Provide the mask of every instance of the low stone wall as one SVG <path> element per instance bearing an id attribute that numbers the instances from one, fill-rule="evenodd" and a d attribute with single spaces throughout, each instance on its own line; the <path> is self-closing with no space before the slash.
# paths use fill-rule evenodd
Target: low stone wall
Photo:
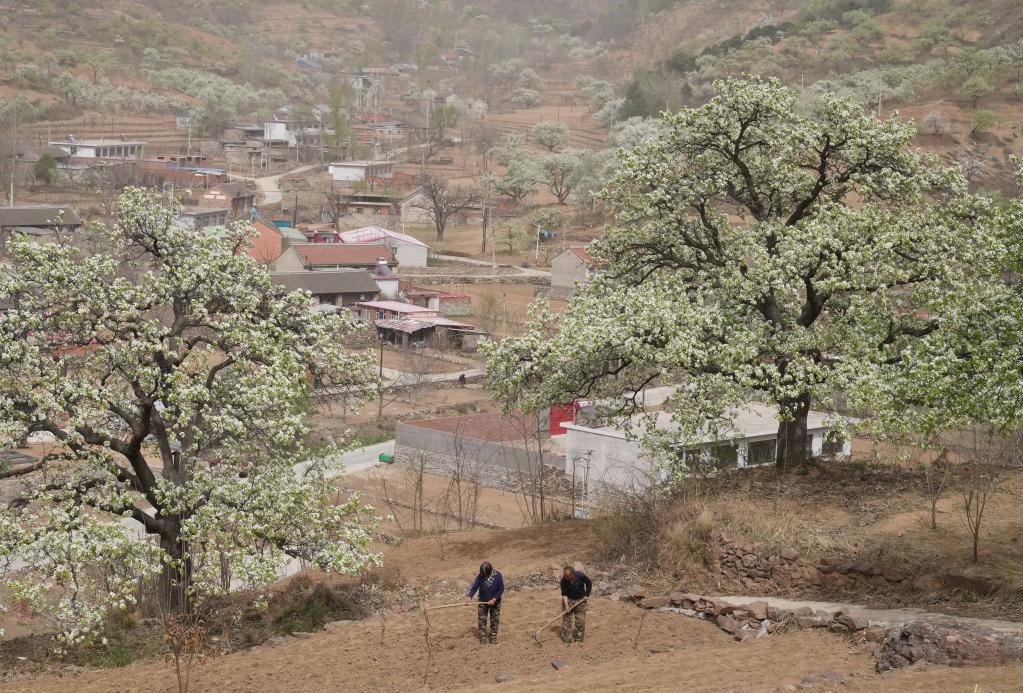
<path id="1" fill-rule="evenodd" d="M 481 275 L 446 272 L 448 273 L 425 274 L 415 275 L 414 279 L 417 286 L 425 286 L 459 284 L 502 284 L 531 285 L 541 287 L 550 287 L 550 279 L 544 276 L 515 274 L 501 275 Z M 402 274 L 406 274 L 404 270 L 401 270 Z"/>
<path id="2" fill-rule="evenodd" d="M 841 634 L 853 634 L 875 644 L 873 650 L 876 670 L 882 672 L 924 662 L 954 666 L 975 665 L 1001 665 L 1023 661 L 1023 636 L 993 629 L 986 626 L 949 617 L 925 615 L 914 621 L 900 625 L 873 623 L 843 607 L 828 611 L 802 606 L 792 609 L 772 607 L 768 600 L 757 600 L 743 604 L 734 604 L 703 595 L 677 592 L 664 596 L 651 596 L 640 586 L 610 595 L 612 599 L 632 601 L 642 608 L 665 610 L 708 621 L 740 641 L 787 631 L 818 628 Z"/>
<path id="3" fill-rule="evenodd" d="M 717 534 L 713 538 L 719 545 L 718 561 L 721 574 L 749 590 L 784 589 L 795 587 L 851 588 L 867 585 L 873 587 L 896 586 L 907 580 L 906 576 L 898 571 L 867 564 L 860 564 L 849 561 L 812 563 L 802 560 L 795 549 L 788 548 L 775 552 L 768 552 L 734 543 L 725 535 Z"/>

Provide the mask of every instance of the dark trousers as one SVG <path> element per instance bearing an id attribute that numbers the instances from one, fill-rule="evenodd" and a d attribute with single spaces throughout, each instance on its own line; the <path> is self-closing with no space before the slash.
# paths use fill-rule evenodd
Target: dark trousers
<path id="1" fill-rule="evenodd" d="M 499 602 L 493 606 L 482 602 L 478 606 L 478 626 L 480 643 L 496 643 L 500 620 L 501 603 Z M 488 620 L 489 618 L 489 632 L 487 626 Z"/>
<path id="2" fill-rule="evenodd" d="M 563 616 L 562 625 L 562 639 L 566 642 L 582 642 L 584 638 L 587 602 L 582 600 L 569 600 L 569 607 L 575 606 L 576 607 Z"/>

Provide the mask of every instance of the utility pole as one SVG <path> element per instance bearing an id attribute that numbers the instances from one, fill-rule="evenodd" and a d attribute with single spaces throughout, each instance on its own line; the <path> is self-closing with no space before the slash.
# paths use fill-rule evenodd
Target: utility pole
<path id="1" fill-rule="evenodd" d="M 15 203 L 15 191 L 18 151 L 18 145 L 20 121 L 20 112 L 18 102 L 15 100 L 12 112 L 12 141 L 11 164 L 9 198 L 9 206 L 13 207 Z"/>

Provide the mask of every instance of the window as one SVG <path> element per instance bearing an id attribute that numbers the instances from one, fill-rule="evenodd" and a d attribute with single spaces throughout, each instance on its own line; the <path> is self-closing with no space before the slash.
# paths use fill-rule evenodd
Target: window
<path id="1" fill-rule="evenodd" d="M 735 469 L 738 465 L 738 448 L 734 445 L 729 443 L 713 446 L 710 450 L 711 466 L 716 469 Z"/>
<path id="2" fill-rule="evenodd" d="M 750 442 L 748 445 L 747 466 L 764 465 L 775 463 L 776 447 L 776 440 L 766 440 L 762 441 Z"/>
<path id="3" fill-rule="evenodd" d="M 832 457 L 843 454 L 846 441 L 843 436 L 835 433 L 827 433 L 824 438 L 821 454 L 825 457 Z"/>

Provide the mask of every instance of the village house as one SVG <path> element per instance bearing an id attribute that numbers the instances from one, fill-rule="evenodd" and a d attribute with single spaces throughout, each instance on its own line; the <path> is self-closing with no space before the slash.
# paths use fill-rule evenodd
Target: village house
<path id="1" fill-rule="evenodd" d="M 100 139 L 94 139 L 76 140 L 72 135 L 65 141 L 50 141 L 48 146 L 60 149 L 72 157 L 83 159 L 136 160 L 142 160 L 144 156 L 144 148 L 147 143 L 143 141 L 131 141 L 124 138 L 116 140 Z"/>
<path id="2" fill-rule="evenodd" d="M 401 292 L 405 300 L 414 305 L 437 311 L 445 317 L 454 317 L 467 316 L 472 314 L 471 296 L 467 294 L 417 287 L 406 285 Z"/>
<path id="3" fill-rule="evenodd" d="M 49 206 L 32 206 L 23 205 L 11 207 L 0 207 L 0 256 L 5 254 L 8 239 L 14 234 L 20 234 L 45 242 L 54 242 L 65 238 L 80 228 L 83 222 L 74 211 L 67 207 Z"/>
<path id="4" fill-rule="evenodd" d="M 577 285 L 585 285 L 592 275 L 593 267 L 593 261 L 588 251 L 581 247 L 567 249 L 555 256 L 551 261 L 551 282 L 550 297 L 555 298 L 564 298 L 572 295 L 575 291 Z"/>
<path id="5" fill-rule="evenodd" d="M 394 162 L 379 160 L 363 160 L 361 161 L 337 162 L 329 163 L 328 170 L 334 182 L 349 185 L 359 183 L 365 183 L 372 189 L 375 184 L 380 181 L 390 180 L 394 178 Z"/>
<path id="6" fill-rule="evenodd" d="M 400 197 L 392 192 L 380 191 L 363 191 L 353 192 L 336 192 L 332 194 L 333 200 L 333 205 L 339 216 L 354 216 L 369 217 L 384 223 L 398 216 Z"/>
<path id="7" fill-rule="evenodd" d="M 229 220 L 230 210 L 226 208 L 212 208 L 197 206 L 182 206 L 178 216 L 178 222 L 184 225 L 193 227 L 198 230 L 226 226 Z"/>
<path id="8" fill-rule="evenodd" d="M 400 347 L 447 346 L 469 351 L 473 351 L 477 348 L 479 339 L 483 336 L 474 326 L 444 317 L 438 311 L 398 301 L 379 300 L 356 303 L 353 309 L 364 322 L 374 325 L 379 336 L 385 341 Z"/>
<path id="9" fill-rule="evenodd" d="M 328 305 L 350 307 L 360 302 L 374 300 L 379 292 L 377 285 L 368 271 L 360 269 L 342 269 L 317 271 L 306 270 L 287 272 L 273 272 L 272 281 L 289 292 L 303 290 L 311 293 L 314 303 L 321 306 Z"/>
<path id="10" fill-rule="evenodd" d="M 380 243 L 387 247 L 392 253 L 400 266 L 413 267 L 426 267 L 428 263 L 429 249 L 428 245 L 409 235 L 393 231 L 376 226 L 365 227 L 339 233 L 338 240 L 345 244 L 357 244 Z"/>
<path id="11" fill-rule="evenodd" d="M 401 284 L 398 276 L 393 272 L 386 259 L 379 258 L 376 267 L 371 271 L 371 275 L 376 283 L 380 293 L 380 298 L 391 299 L 396 299 L 399 297 Z"/>
<path id="12" fill-rule="evenodd" d="M 389 265 L 393 262 L 393 257 L 389 249 L 382 244 L 298 243 L 288 246 L 275 262 L 275 271 L 295 271 L 305 269 L 319 270 L 328 269 L 357 268 L 371 270 L 376 268 L 380 259 Z"/>
<path id="13" fill-rule="evenodd" d="M 233 182 L 218 184 L 202 193 L 199 199 L 199 205 L 205 207 L 221 208 L 226 207 L 230 209 L 230 218 L 235 219 L 248 216 L 254 207 L 255 195 L 243 183 Z"/>
<path id="14" fill-rule="evenodd" d="M 566 472 L 585 488 L 584 497 L 591 493 L 598 495 L 608 489 L 639 491 L 647 489 L 663 478 L 663 472 L 642 445 L 621 428 L 581 422 L 586 416 L 576 416 L 576 423 L 561 423 L 565 433 Z M 776 407 L 759 403 L 751 403 L 729 411 L 727 424 L 692 441 L 680 452 L 683 463 L 696 469 L 708 470 L 726 470 L 774 463 L 777 443 L 778 413 Z M 813 411 L 808 416 L 808 453 L 820 457 L 848 456 L 851 452 L 851 442 L 829 436 L 832 429 L 829 414 Z M 675 427 L 669 412 L 655 414 L 656 428 L 670 431 Z M 638 415 L 633 422 L 637 431 L 642 422 Z"/>
<path id="15" fill-rule="evenodd" d="M 432 203 L 421 187 L 417 187 L 404 196 L 398 203 L 398 214 L 400 223 L 414 225 L 434 225 L 434 218 L 432 208 Z M 458 225 L 481 224 L 483 216 L 483 204 L 476 203 L 467 206 L 453 214 L 449 219 L 450 223 Z"/>

